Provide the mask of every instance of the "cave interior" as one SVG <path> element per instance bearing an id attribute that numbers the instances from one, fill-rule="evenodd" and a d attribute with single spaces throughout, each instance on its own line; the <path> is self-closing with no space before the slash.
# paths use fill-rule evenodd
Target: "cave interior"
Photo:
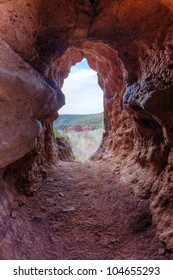
<path id="1" fill-rule="evenodd" d="M 60 144 L 56 142 L 53 132 L 53 121 L 58 118 L 58 111 L 65 103 L 65 97 L 62 88 L 64 81 L 69 75 L 71 67 L 85 58 L 91 68 L 97 72 L 98 78 L 98 83 L 104 94 L 104 121 L 105 131 L 101 145 L 90 161 L 94 164 L 104 164 L 113 177 L 116 171 L 122 183 L 127 185 L 133 192 L 136 200 L 141 200 L 146 202 L 150 213 L 148 220 L 152 217 L 152 224 L 156 231 L 157 238 L 165 247 L 171 257 L 173 246 L 173 109 L 173 0 L 155 0 L 151 1 L 139 0 L 99 0 L 95 1 L 83 0 L 51 0 L 47 2 L 42 0 L 2 0 L 0 4 L 0 51 L 1 55 L 0 64 L 0 178 L 1 185 L 0 194 L 1 209 L 0 222 L 2 229 L 0 233 L 1 247 L 0 251 L 1 259 L 20 258 L 39 258 L 33 247 L 29 256 L 25 253 L 26 247 L 17 245 L 17 239 L 20 235 L 21 225 L 25 220 L 20 217 L 20 223 L 13 225 L 10 219 L 17 221 L 16 205 L 28 203 L 31 197 L 41 188 L 39 184 L 45 180 L 50 172 L 59 170 L 63 160 L 63 154 L 59 155 Z M 70 153 L 64 152 L 64 160 L 68 153 L 69 161 L 73 163 Z M 30 236 L 22 242 L 29 244 Z M 35 228 L 35 235 L 39 235 L 39 229 Z M 39 224 L 39 220 L 35 218 L 36 228 Z M 57 185 L 61 184 L 61 180 L 57 178 Z M 146 214 L 140 218 L 146 221 Z M 45 253 L 43 257 L 52 258 Z"/>

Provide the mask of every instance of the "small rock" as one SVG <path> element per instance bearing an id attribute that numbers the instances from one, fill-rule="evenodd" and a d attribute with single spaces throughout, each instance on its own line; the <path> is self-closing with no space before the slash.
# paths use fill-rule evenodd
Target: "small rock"
<path id="1" fill-rule="evenodd" d="M 88 191 L 84 191 L 84 196 L 89 196 L 90 192 Z"/>
<path id="2" fill-rule="evenodd" d="M 110 241 L 112 244 L 120 242 L 119 241 L 119 239 L 113 239 Z"/>
<path id="3" fill-rule="evenodd" d="M 63 192 L 59 192 L 59 196 L 64 197 L 64 196 Z"/>
<path id="4" fill-rule="evenodd" d="M 47 183 L 47 180 L 45 179 L 43 179 L 43 183 Z"/>
<path id="5" fill-rule="evenodd" d="M 19 201 L 19 207 L 21 207 L 25 204 L 24 203 L 23 201 Z"/>
<path id="6" fill-rule="evenodd" d="M 39 217 L 33 217 L 32 221 L 37 224 L 41 223 L 41 218 Z"/>
<path id="7" fill-rule="evenodd" d="M 134 179 L 131 180 L 131 183 L 134 184 L 138 183 L 138 180 L 134 178 Z"/>
<path id="8" fill-rule="evenodd" d="M 165 249 L 164 248 L 160 248 L 158 251 L 159 256 L 160 255 L 164 255 L 165 251 Z"/>
<path id="9" fill-rule="evenodd" d="M 43 212 L 47 212 L 47 209 L 43 207 L 42 207 L 39 209 Z"/>
<path id="10" fill-rule="evenodd" d="M 75 211 L 75 207 L 72 206 L 64 209 L 63 210 L 64 212 L 68 212 Z"/>
<path id="11" fill-rule="evenodd" d="M 55 180 L 52 178 L 47 178 L 48 183 L 49 182 L 53 182 Z"/>
<path id="12" fill-rule="evenodd" d="M 16 218 L 17 216 L 17 210 L 16 212 L 15 210 L 11 212 L 11 216 L 12 218 Z"/>

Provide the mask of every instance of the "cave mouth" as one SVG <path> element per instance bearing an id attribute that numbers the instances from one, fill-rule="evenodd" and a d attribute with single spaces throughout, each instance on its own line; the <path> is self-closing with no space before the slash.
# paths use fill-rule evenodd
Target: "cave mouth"
<path id="1" fill-rule="evenodd" d="M 71 67 L 70 72 L 68 76 L 64 81 L 63 85 L 62 90 L 65 95 L 65 101 L 66 105 L 61 108 L 58 113 L 59 117 L 54 123 L 54 133 L 56 138 L 60 145 L 60 142 L 57 138 L 63 138 L 63 141 L 68 142 L 74 155 L 75 160 L 85 163 L 92 155 L 96 153 L 101 144 L 104 131 L 103 110 L 103 93 L 101 89 L 98 84 L 97 72 L 91 69 L 88 64 L 85 58 L 80 62 L 75 65 L 76 66 Z"/>

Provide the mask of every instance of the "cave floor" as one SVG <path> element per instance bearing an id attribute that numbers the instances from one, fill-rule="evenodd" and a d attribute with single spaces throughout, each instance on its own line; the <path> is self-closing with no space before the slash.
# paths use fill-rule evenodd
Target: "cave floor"
<path id="1" fill-rule="evenodd" d="M 45 179 L 38 186 L 35 190 L 33 196 L 16 198 L 18 207 L 13 212 L 12 217 L 6 226 L 7 230 L 2 241 L 2 246 L 6 252 L 1 258 L 12 259 L 122 259 L 169 259 L 169 254 L 165 251 L 164 245 L 157 239 L 147 201 L 136 197 L 131 187 L 123 184 L 116 172 L 111 170 L 111 166 L 102 162 L 72 163 L 61 162 L 50 171 Z"/>

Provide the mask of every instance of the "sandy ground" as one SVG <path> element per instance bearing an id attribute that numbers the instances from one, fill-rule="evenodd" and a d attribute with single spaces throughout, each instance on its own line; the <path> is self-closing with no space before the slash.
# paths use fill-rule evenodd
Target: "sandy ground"
<path id="1" fill-rule="evenodd" d="M 132 188 L 121 182 L 116 171 L 111 171 L 111 166 L 105 164 L 100 162 L 88 162 L 84 164 L 76 162 L 72 163 L 61 162 L 49 172 L 48 176 L 38 186 L 35 190 L 33 196 L 27 197 L 22 196 L 16 199 L 15 208 L 10 214 L 11 218 L 4 223 L 4 233 L 1 239 L 1 259 L 112 259 L 169 259 L 169 254 L 162 244 L 156 236 L 155 229 L 152 223 L 152 217 L 149 210 L 148 202 L 136 197 Z"/>

